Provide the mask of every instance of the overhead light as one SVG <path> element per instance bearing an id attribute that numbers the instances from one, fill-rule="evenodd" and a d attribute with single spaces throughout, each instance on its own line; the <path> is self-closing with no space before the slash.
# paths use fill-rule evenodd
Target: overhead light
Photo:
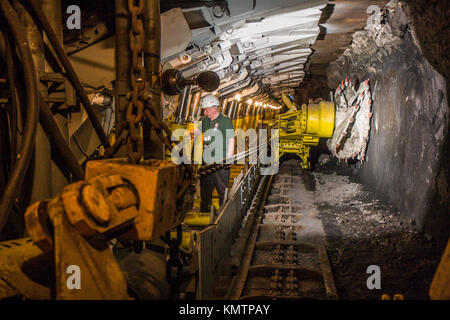
<path id="1" fill-rule="evenodd" d="M 238 94 L 235 96 L 235 100 L 240 101 L 241 100 L 241 96 L 242 95 Z"/>
<path id="2" fill-rule="evenodd" d="M 250 106 L 253 102 L 253 100 L 252 99 L 248 99 L 247 102 Z M 256 105 L 256 104 L 255 103 L 255 105 Z"/>

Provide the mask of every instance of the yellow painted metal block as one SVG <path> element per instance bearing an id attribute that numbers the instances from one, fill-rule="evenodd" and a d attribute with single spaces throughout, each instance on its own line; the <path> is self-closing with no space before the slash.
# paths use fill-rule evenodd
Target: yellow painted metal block
<path id="1" fill-rule="evenodd" d="M 174 165 L 171 161 L 152 160 L 144 161 L 143 165 L 136 165 L 130 164 L 124 159 L 113 159 L 109 160 L 89 161 L 86 168 L 86 180 L 104 174 L 115 175 L 119 175 L 134 186 L 138 192 L 139 196 L 139 206 L 138 215 L 133 229 L 126 233 L 125 238 L 132 240 L 152 240 L 157 238 L 180 223 L 183 219 L 182 213 L 177 213 L 175 201 L 177 190 L 177 183 L 181 175 L 181 167 Z"/>
<path id="2" fill-rule="evenodd" d="M 206 226 L 210 224 L 211 222 L 211 215 L 208 211 L 208 213 L 198 212 L 189 212 L 186 216 L 184 220 L 184 223 L 192 227 Z"/>
<path id="3" fill-rule="evenodd" d="M 182 232 L 182 241 L 180 245 L 180 247 L 186 250 L 190 250 L 194 248 L 195 246 L 194 233 L 196 232 Z M 170 233 L 171 239 L 176 239 L 176 232 L 172 232 Z"/>

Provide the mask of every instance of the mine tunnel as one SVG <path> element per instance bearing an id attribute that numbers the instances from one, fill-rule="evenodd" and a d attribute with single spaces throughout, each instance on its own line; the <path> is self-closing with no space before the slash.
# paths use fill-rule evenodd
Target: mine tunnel
<path id="1" fill-rule="evenodd" d="M 449 77 L 449 5 L 447 1 L 391 0 L 219 0 L 215 1 L 135 0 L 95 1 L 79 0 L 1 0 L 0 11 L 0 298 L 35 300 L 311 300 L 450 300 L 449 133 L 448 83 Z M 214 148 L 213 161 L 204 155 Z"/>

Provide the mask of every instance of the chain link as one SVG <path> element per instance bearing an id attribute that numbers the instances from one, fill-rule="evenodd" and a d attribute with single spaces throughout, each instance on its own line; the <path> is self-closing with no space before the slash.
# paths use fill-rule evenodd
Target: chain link
<path id="1" fill-rule="evenodd" d="M 177 142 L 169 140 L 173 133 L 162 120 L 158 112 L 155 111 L 150 100 L 154 97 L 152 94 L 146 90 L 148 87 L 146 81 L 146 70 L 143 62 L 145 34 L 143 24 L 144 0 L 128 0 L 128 7 L 131 18 L 131 27 L 129 33 L 129 46 L 131 51 L 132 63 L 130 70 L 130 80 L 132 90 L 128 93 L 129 103 L 126 110 L 126 120 L 128 125 L 127 150 L 129 161 L 133 163 L 138 163 L 143 156 L 144 150 L 144 145 L 142 136 L 140 130 L 142 122 L 145 118 L 154 130 L 161 141 L 167 147 L 174 147 Z M 200 171 L 201 175 L 209 174 L 228 166 L 220 165 L 214 165 L 215 168 L 206 168 Z M 177 198 L 182 197 L 188 188 L 189 184 L 185 182 L 181 187 Z M 191 166 L 186 166 L 191 178 L 195 178 L 195 174 Z M 125 139 L 121 139 L 119 143 L 123 143 Z M 115 152 L 111 150 L 108 154 Z M 113 149 L 118 150 L 117 146 Z M 152 86 L 156 84 L 152 83 Z"/>
<path id="2" fill-rule="evenodd" d="M 126 110 L 126 120 L 128 124 L 129 134 L 127 140 L 127 150 L 129 161 L 133 163 L 138 163 L 143 156 L 144 150 L 143 140 L 140 129 L 143 117 L 145 96 L 144 92 L 145 86 L 145 79 L 146 75 L 143 63 L 144 45 L 145 35 L 143 25 L 144 0 L 128 0 L 128 7 L 131 18 L 131 27 L 129 33 L 129 46 L 131 51 L 132 63 L 130 70 L 130 82 L 132 90 L 128 93 L 129 103 Z"/>
<path id="3" fill-rule="evenodd" d="M 175 300 L 179 298 L 179 285 L 181 280 L 183 264 L 180 254 L 179 247 L 182 241 L 182 228 L 180 224 L 176 228 L 176 238 L 174 239 L 171 238 L 171 233 L 170 231 L 166 233 L 166 242 L 169 246 L 169 258 L 166 263 L 166 279 L 170 285 L 171 289 L 171 298 Z"/>
<path id="4" fill-rule="evenodd" d="M 129 33 L 129 46 L 131 53 L 130 82 L 131 90 L 128 94 L 129 102 L 126 111 L 126 126 L 127 130 L 122 131 L 126 134 L 126 138 L 122 134 L 113 147 L 106 151 L 107 156 L 111 157 L 126 140 L 128 160 L 132 163 L 137 163 L 142 159 L 144 152 L 144 143 L 141 131 L 143 121 L 146 120 L 155 131 L 162 143 L 169 147 L 173 148 L 178 142 L 170 140 L 172 133 L 168 126 L 163 122 L 158 112 L 154 109 L 154 105 L 151 100 L 159 96 L 158 92 L 152 92 L 154 85 L 158 86 L 158 83 L 147 83 L 146 78 L 146 70 L 144 64 L 144 49 L 145 33 L 143 23 L 144 0 L 128 0 L 128 7 L 131 23 L 131 27 Z M 186 172 L 186 180 L 179 185 L 179 190 L 177 194 L 177 200 L 181 199 L 196 179 L 200 176 L 207 175 L 231 165 L 215 164 L 205 168 L 201 168 L 198 173 L 190 166 L 185 166 Z"/>
<path id="5" fill-rule="evenodd" d="M 162 120 L 159 114 L 155 109 L 152 99 L 159 98 L 159 90 L 155 90 L 154 85 L 159 86 L 159 83 L 154 83 L 152 78 L 150 85 L 146 81 L 146 70 L 144 64 L 144 44 L 145 36 L 143 22 L 144 0 L 128 0 L 128 7 L 131 18 L 131 27 L 129 33 L 129 45 L 131 52 L 131 58 L 130 79 L 132 91 L 129 92 L 128 97 L 130 101 L 126 110 L 126 118 L 129 134 L 127 140 L 127 150 L 129 161 L 133 163 L 138 163 L 143 156 L 144 152 L 144 147 L 143 138 L 140 130 L 143 120 L 147 120 L 156 133 L 159 139 L 168 147 L 173 147 L 176 143 L 169 140 L 172 134 L 169 128 Z M 183 264 L 180 257 L 179 247 L 182 240 L 182 230 L 180 224 L 176 229 L 176 239 L 171 239 L 170 232 L 166 232 L 166 240 L 169 245 L 169 258 L 166 264 L 166 277 L 171 287 L 171 294 L 173 299 L 177 299 L 179 295 L 179 286 Z M 181 199 L 189 189 L 195 177 L 193 170 L 190 166 L 185 166 L 183 172 L 183 176 L 178 187 L 177 200 Z"/>

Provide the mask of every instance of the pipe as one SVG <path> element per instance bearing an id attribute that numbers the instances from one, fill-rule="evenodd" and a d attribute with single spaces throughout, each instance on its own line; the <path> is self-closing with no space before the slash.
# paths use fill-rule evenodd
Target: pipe
<path id="1" fill-rule="evenodd" d="M 222 112 L 223 114 L 228 116 L 229 109 L 230 103 L 229 105 L 228 99 L 226 99 L 223 101 L 223 105 Z"/>
<path id="2" fill-rule="evenodd" d="M 247 115 L 250 116 L 254 116 L 255 114 L 255 106 L 253 105 L 248 105 L 247 103 Z"/>
<path id="3" fill-rule="evenodd" d="M 12 106 L 10 114 L 11 145 L 10 148 L 11 155 L 10 156 L 10 168 L 13 168 L 16 162 L 17 156 L 17 127 L 18 111 L 19 107 L 16 95 L 16 89 L 15 87 L 16 79 L 14 67 L 14 62 L 12 50 L 9 40 L 5 38 L 5 60 L 7 69 L 9 88 L 11 95 L 11 106 Z"/>
<path id="4" fill-rule="evenodd" d="M 181 96 L 181 99 L 179 107 L 179 113 L 177 118 L 175 119 L 176 123 L 181 124 L 179 125 L 184 125 L 186 121 L 186 117 L 189 112 L 188 108 L 189 108 L 191 93 L 190 95 L 191 89 L 191 85 L 186 85 Z"/>
<path id="5" fill-rule="evenodd" d="M 38 82 L 30 48 L 26 39 L 24 27 L 9 1 L 0 1 L 0 8 L 11 31 L 20 54 L 24 70 L 26 86 L 27 106 L 27 113 L 19 159 L 16 164 L 11 175 L 7 186 L 2 196 L 0 203 L 0 232 L 5 225 L 14 200 L 21 185 L 30 162 L 34 145 L 39 112 L 38 107 L 38 91 L 37 86 Z"/>
<path id="6" fill-rule="evenodd" d="M 233 113 L 233 118 L 236 119 L 244 118 L 243 111 L 244 109 L 245 111 L 246 104 L 242 103 L 237 103 L 237 107 L 235 109 Z"/>
<path id="7" fill-rule="evenodd" d="M 243 104 L 241 103 L 236 102 L 235 105 L 234 109 L 231 111 L 231 115 L 233 119 L 241 119 L 242 117 Z"/>
<path id="8" fill-rule="evenodd" d="M 200 105 L 200 103 L 197 109 L 196 118 L 198 120 L 200 120 L 202 117 L 202 110 L 203 110 Z M 201 94 L 200 96 L 199 100 L 200 102 Z"/>
<path id="9" fill-rule="evenodd" d="M 51 148 L 50 142 L 39 122 L 38 123 L 35 136 L 35 146 L 29 167 L 29 169 L 24 179 L 28 180 L 31 182 L 23 186 L 21 200 L 23 203 L 24 208 L 29 204 L 52 196 L 52 177 Z M 41 30 L 39 29 L 28 10 L 24 7 L 20 1 L 15 0 L 10 2 L 13 6 L 26 32 L 25 37 L 30 48 L 38 81 L 38 89 L 46 98 L 48 91 L 48 87 L 39 79 L 45 72 L 46 61 L 44 53 L 44 41 Z M 23 86 L 23 93 L 26 88 L 24 80 L 21 79 L 19 86 Z M 19 71 L 20 60 L 16 66 L 16 76 Z M 22 100 L 22 105 L 24 104 L 24 100 Z M 25 93 L 21 94 L 25 97 Z M 27 112 L 25 108 L 24 113 Z"/>
<path id="10" fill-rule="evenodd" d="M 230 107 L 229 105 L 227 116 L 231 119 L 233 120 L 235 119 L 234 114 L 237 107 L 237 102 L 234 100 L 233 99 L 230 103 Z"/>
<path id="11" fill-rule="evenodd" d="M 225 114 L 225 113 L 226 109 L 225 111 L 227 105 L 228 99 L 222 99 L 220 106 L 220 107 L 219 111 Z"/>
<path id="12" fill-rule="evenodd" d="M 193 122 L 198 120 L 197 114 L 198 114 L 200 98 L 201 98 L 201 92 L 199 91 L 197 92 L 195 92 L 192 99 L 192 104 L 190 112 L 190 115 L 188 120 Z"/>
<path id="13" fill-rule="evenodd" d="M 107 136 L 102 127 L 82 86 L 71 63 L 55 32 L 49 23 L 37 0 L 28 0 L 27 2 L 30 6 L 30 8 L 35 17 L 45 32 L 50 42 L 58 57 L 66 72 L 66 75 L 68 79 L 74 87 L 78 94 L 94 129 L 99 137 L 101 143 L 106 149 L 110 147 L 110 144 Z"/>

